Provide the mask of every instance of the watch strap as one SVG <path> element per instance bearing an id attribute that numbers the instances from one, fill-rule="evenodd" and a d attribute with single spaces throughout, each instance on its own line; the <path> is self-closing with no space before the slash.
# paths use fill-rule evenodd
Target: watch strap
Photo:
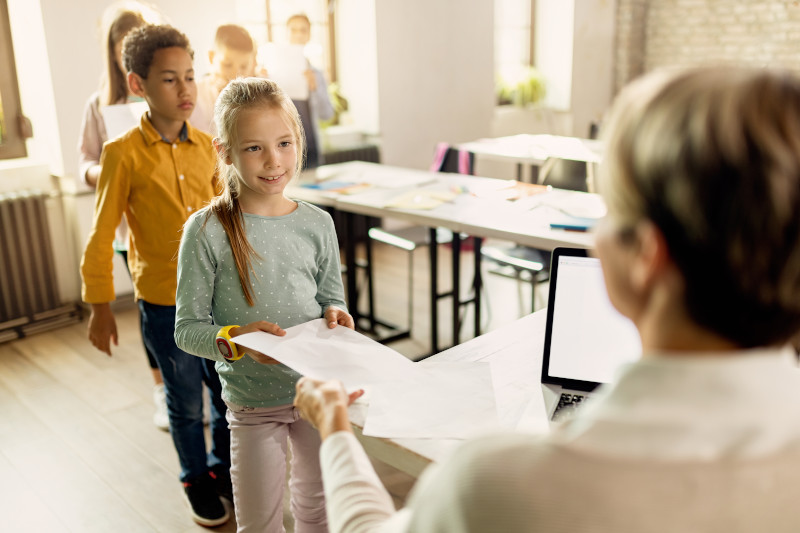
<path id="1" fill-rule="evenodd" d="M 240 326 L 234 325 L 222 327 L 217 334 L 215 342 L 218 350 L 225 360 L 229 362 L 233 362 L 242 358 L 245 352 L 240 352 L 230 336 L 230 330 Z"/>

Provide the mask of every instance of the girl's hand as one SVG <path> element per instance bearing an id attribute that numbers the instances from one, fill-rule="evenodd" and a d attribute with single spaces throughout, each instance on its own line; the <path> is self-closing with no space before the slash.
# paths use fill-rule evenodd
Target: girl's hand
<path id="1" fill-rule="evenodd" d="M 232 339 L 246 333 L 261 331 L 280 336 L 284 336 L 287 332 L 276 324 L 265 321 L 257 321 L 244 326 L 231 329 L 229 333 Z M 257 362 L 263 364 L 280 364 L 280 362 L 262 353 L 258 352 L 237 344 L 237 350 L 247 355 Z"/>
<path id="2" fill-rule="evenodd" d="M 326 309 L 324 316 L 329 328 L 333 328 L 337 326 L 337 324 L 347 327 L 354 330 L 354 322 L 352 316 L 345 311 L 335 306 L 331 306 Z"/>
<path id="3" fill-rule="evenodd" d="M 362 388 L 348 395 L 340 381 L 333 380 L 325 382 L 304 377 L 297 382 L 294 404 L 302 416 L 318 429 L 323 440 L 336 431 L 352 431 L 347 411 L 347 407 L 365 393 Z"/>

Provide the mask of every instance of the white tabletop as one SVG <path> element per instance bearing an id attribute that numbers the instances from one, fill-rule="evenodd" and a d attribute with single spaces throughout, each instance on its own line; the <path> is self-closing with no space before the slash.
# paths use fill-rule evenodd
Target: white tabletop
<path id="1" fill-rule="evenodd" d="M 339 210 L 368 216 L 396 218 L 413 224 L 431 227 L 441 227 L 475 236 L 501 239 L 546 250 L 561 246 L 589 248 L 593 245 L 593 233 L 550 228 L 550 223 L 574 216 L 601 217 L 605 210 L 602 200 L 597 195 L 572 191 L 552 190 L 512 202 L 482 194 L 475 194 L 475 191 L 488 191 L 511 183 L 506 180 L 416 170 L 364 162 L 350 162 L 324 166 L 303 175 L 299 183 L 286 191 L 289 196 L 321 205 L 332 206 Z M 416 193 L 424 200 L 429 194 L 450 194 L 452 198 L 430 209 L 419 209 L 411 207 L 390 207 L 394 203 Z M 351 194 L 336 190 L 312 189 L 302 186 L 318 182 L 324 188 L 326 183 L 336 182 L 368 185 Z"/>
<path id="2" fill-rule="evenodd" d="M 481 139 L 457 145 L 458 149 L 468 151 L 480 156 L 529 164 L 538 165 L 550 158 L 557 158 L 596 163 L 601 161 L 603 144 L 597 140 L 542 134 L 520 134 L 511 136 Z"/>
<path id="3" fill-rule="evenodd" d="M 546 310 L 542 310 L 442 352 L 418 364 L 467 361 L 490 361 L 500 424 L 499 430 L 512 430 L 547 425 L 546 412 L 538 407 L 544 402 L 541 384 L 541 370 Z M 366 418 L 367 405 L 356 403 L 348 409 L 355 432 L 368 454 L 412 475 L 416 476 L 433 461 L 440 461 L 463 441 L 452 439 L 387 439 L 364 436 L 361 432 Z"/>

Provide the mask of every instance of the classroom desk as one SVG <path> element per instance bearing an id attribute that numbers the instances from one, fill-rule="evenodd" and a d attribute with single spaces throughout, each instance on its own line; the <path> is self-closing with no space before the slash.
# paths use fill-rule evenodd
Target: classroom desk
<path id="1" fill-rule="evenodd" d="M 416 170 L 371 163 L 354 161 L 340 164 L 323 166 L 304 174 L 297 185 L 287 189 L 287 194 L 291 197 L 334 208 L 347 214 L 348 227 L 352 227 L 352 215 L 395 218 L 416 225 L 429 227 L 433 237 L 436 226 L 445 228 L 453 232 L 452 253 L 453 287 L 460 287 L 460 254 L 461 232 L 475 238 L 475 333 L 480 334 L 480 239 L 495 238 L 546 250 L 561 246 L 591 248 L 593 241 L 592 233 L 551 229 L 549 223 L 565 217 L 564 211 L 599 216 L 605 210 L 602 200 L 596 195 L 571 191 L 552 190 L 546 193 L 522 198 L 514 202 L 493 198 L 490 193 L 477 195 L 467 191 L 490 191 L 508 183 L 504 180 Z M 389 207 L 399 199 L 418 196 L 424 200 L 429 194 L 459 191 L 452 199 L 429 209 Z M 346 194 L 339 191 L 303 187 L 323 179 L 355 184 L 368 183 L 368 187 L 352 194 Z M 431 350 L 438 353 L 437 275 L 431 275 Z M 460 325 L 459 319 L 461 302 L 458 290 L 452 292 L 454 344 L 458 344 Z M 355 276 L 348 276 L 346 291 L 351 313 L 358 319 L 358 312 L 353 303 L 359 301 Z M 355 272 L 355 246 L 351 239 L 345 239 L 345 262 L 349 272 Z M 431 272 L 438 272 L 437 246 L 429 246 Z"/>
<path id="2" fill-rule="evenodd" d="M 602 156 L 603 144 L 599 140 L 544 134 L 520 134 L 511 136 L 481 139 L 456 145 L 457 149 L 470 152 L 477 156 L 500 161 L 510 161 L 517 164 L 517 179 L 522 180 L 522 168 L 527 165 L 532 168 L 540 168 L 539 172 L 543 173 L 548 170 L 548 165 L 554 164 L 556 160 L 563 159 L 587 162 L 587 181 L 590 191 L 594 190 L 594 175 L 592 163 L 600 163 Z M 532 182 L 537 182 L 535 174 L 532 170 Z"/>
<path id="3" fill-rule="evenodd" d="M 491 362 L 494 386 L 497 396 L 497 406 L 501 430 L 523 429 L 538 426 L 548 427 L 547 416 L 542 404 L 541 370 L 546 310 L 541 310 L 509 324 L 440 353 L 419 364 L 431 362 L 484 361 Z M 432 462 L 441 460 L 463 441 L 454 439 L 388 439 L 364 436 L 362 430 L 366 417 L 366 405 L 358 402 L 349 407 L 350 417 L 355 434 L 369 455 L 416 477 Z"/>

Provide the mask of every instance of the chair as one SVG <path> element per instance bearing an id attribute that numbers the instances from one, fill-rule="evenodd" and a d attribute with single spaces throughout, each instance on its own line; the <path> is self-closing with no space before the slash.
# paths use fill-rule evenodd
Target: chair
<path id="1" fill-rule="evenodd" d="M 421 226 L 412 226 L 390 232 L 379 227 L 373 227 L 368 230 L 369 239 L 401 249 L 408 252 L 407 313 L 407 326 L 405 330 L 410 337 L 413 324 L 413 292 L 414 252 L 418 247 L 430 244 L 430 234 L 429 229 Z M 443 228 L 436 228 L 436 235 L 437 244 L 444 244 L 452 241 L 452 232 Z"/>
<path id="2" fill-rule="evenodd" d="M 511 246 L 483 246 L 481 250 L 482 257 L 494 263 L 496 267 L 488 272 L 495 274 L 516 279 L 519 282 L 528 282 L 531 286 L 531 312 L 535 312 L 537 308 L 536 290 L 538 283 L 549 280 L 550 254 L 544 251 L 519 245 Z"/>
<path id="3" fill-rule="evenodd" d="M 542 166 L 539 176 L 539 182 L 546 185 L 550 185 L 556 188 L 576 191 L 589 192 L 589 185 L 587 180 L 589 167 L 585 161 L 578 161 L 556 158 L 550 158 Z"/>
<path id="4" fill-rule="evenodd" d="M 483 246 L 482 251 L 483 257 L 495 263 L 499 267 L 489 271 L 492 273 L 514 278 L 521 282 L 526 281 L 531 284 L 531 309 L 534 313 L 537 308 L 536 287 L 538 283 L 549 280 L 550 252 L 519 245 L 510 246 Z M 555 158 L 549 158 L 540 170 L 539 177 L 540 183 L 563 189 L 582 191 L 588 191 L 587 173 L 587 162 Z"/>
<path id="5" fill-rule="evenodd" d="M 408 253 L 408 324 L 406 333 L 410 334 L 413 321 L 413 254 L 417 247 L 430 245 L 431 229 L 419 225 L 391 231 L 376 227 L 368 229 L 369 240 L 383 243 L 404 250 Z M 472 174 L 474 165 L 474 155 L 467 152 L 462 152 L 451 147 L 446 143 L 439 143 L 436 148 L 433 162 L 429 170 L 435 172 L 448 172 L 466 174 Z M 444 297 L 452 296 L 454 292 L 438 293 L 435 276 L 436 264 L 432 261 L 431 268 L 432 314 L 432 336 L 431 347 L 433 354 L 438 351 L 438 336 L 435 325 L 437 314 L 435 302 Z M 437 245 L 453 242 L 453 234 L 445 228 L 435 228 Z M 459 302 L 459 307 L 473 303 L 479 305 L 480 298 L 477 296 L 471 299 Z M 473 287 L 480 287 L 480 276 L 477 272 Z M 476 335 L 479 333 L 476 318 Z M 370 309 L 374 311 L 374 306 L 370 303 Z M 370 247 L 367 254 L 371 255 Z"/>

